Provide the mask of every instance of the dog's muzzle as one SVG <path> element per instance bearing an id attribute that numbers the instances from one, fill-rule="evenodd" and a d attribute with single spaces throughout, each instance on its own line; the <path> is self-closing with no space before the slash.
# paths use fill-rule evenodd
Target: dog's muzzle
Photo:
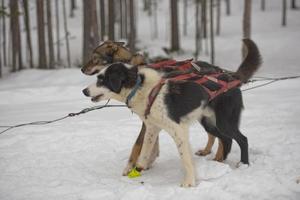
<path id="1" fill-rule="evenodd" d="M 85 96 L 89 97 L 90 95 L 89 89 L 87 88 L 86 88 L 82 91 Z"/>

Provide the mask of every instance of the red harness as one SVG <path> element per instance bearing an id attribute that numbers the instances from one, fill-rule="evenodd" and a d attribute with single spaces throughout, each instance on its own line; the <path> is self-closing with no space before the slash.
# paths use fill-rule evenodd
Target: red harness
<path id="1" fill-rule="evenodd" d="M 209 96 L 209 101 L 213 100 L 214 98 L 223 93 L 224 93 L 233 88 L 239 87 L 241 85 L 241 81 L 237 79 L 233 79 L 229 81 L 220 80 L 220 76 L 225 74 L 223 73 L 217 73 L 206 75 L 202 75 L 195 73 L 180 74 L 174 77 L 168 78 L 162 78 L 158 84 L 152 89 L 148 97 L 148 102 L 147 107 L 145 111 L 145 118 L 149 114 L 152 106 L 163 85 L 168 81 L 189 81 L 194 82 L 200 85 L 206 91 Z M 168 60 L 161 62 L 152 64 L 151 63 L 149 67 L 153 68 L 158 70 L 167 68 L 171 68 L 175 69 L 179 71 L 185 71 L 190 69 L 194 66 L 191 63 L 192 60 L 180 61 L 180 62 L 173 60 Z M 204 85 L 207 81 L 212 81 L 218 85 L 220 89 L 214 91 L 210 89 Z"/>

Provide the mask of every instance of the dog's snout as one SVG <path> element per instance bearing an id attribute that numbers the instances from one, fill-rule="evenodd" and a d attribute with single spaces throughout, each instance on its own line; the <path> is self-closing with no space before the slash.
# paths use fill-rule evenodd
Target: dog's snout
<path id="1" fill-rule="evenodd" d="M 90 95 L 88 88 L 86 88 L 82 91 L 84 95 L 89 97 Z"/>
<path id="2" fill-rule="evenodd" d="M 83 67 L 81 69 L 82 74 L 83 73 L 85 73 L 85 71 Z"/>

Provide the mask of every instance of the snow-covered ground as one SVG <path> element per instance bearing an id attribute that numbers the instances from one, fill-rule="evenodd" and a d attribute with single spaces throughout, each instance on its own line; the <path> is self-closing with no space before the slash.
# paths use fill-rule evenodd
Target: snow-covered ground
<path id="1" fill-rule="evenodd" d="M 0 135 L 0 200 L 28 199 L 32 200 L 49 199 L 84 199 L 186 199 L 190 200 L 207 199 L 300 199 L 300 185 L 295 182 L 300 179 L 300 127 L 299 123 L 300 79 L 278 82 L 259 89 L 244 92 L 245 111 L 243 112 L 241 130 L 248 138 L 249 144 L 250 168 L 235 168 L 240 156 L 240 150 L 235 142 L 232 151 L 224 163 L 212 162 L 213 154 L 206 157 L 194 156 L 195 164 L 198 171 L 197 187 L 188 189 L 180 188 L 179 184 L 184 174 L 175 145 L 171 138 L 164 132 L 160 134 L 160 156 L 155 163 L 153 168 L 144 172 L 141 177 L 132 180 L 121 175 L 142 122 L 126 108 L 114 108 L 97 111 L 48 125 L 40 126 L 31 126 L 15 129 Z M 93 105 L 90 101 L 81 94 L 81 90 L 96 78 L 84 76 L 78 69 L 65 69 L 55 71 L 27 70 L 13 74 L 0 80 L 0 125 L 8 125 L 32 121 L 54 119 Z M 260 47 L 264 59 L 264 63 L 258 75 L 275 77 L 300 74 L 300 39 L 300 11 L 288 11 L 288 28 L 280 28 L 280 1 L 275 1 L 265 13 L 258 11 L 258 3 L 254 3 L 253 38 Z M 217 64 L 235 70 L 240 62 L 240 42 L 241 2 L 233 5 L 232 17 L 223 17 L 222 36 L 216 39 L 217 53 Z M 202 127 L 196 124 L 191 127 L 190 139 L 194 152 L 205 145 L 207 136 Z M 166 38 L 163 34 L 159 40 L 141 40 L 140 46 L 148 46 L 151 51 L 166 44 Z M 187 53 L 179 58 L 190 58 L 194 47 L 192 35 L 190 32 L 188 37 L 182 39 L 182 45 Z M 151 38 L 145 27 L 142 37 Z M 140 26 L 146 17 L 141 14 L 139 22 Z M 160 14 L 167 15 L 161 7 Z M 189 27 L 193 26 L 192 21 Z"/>

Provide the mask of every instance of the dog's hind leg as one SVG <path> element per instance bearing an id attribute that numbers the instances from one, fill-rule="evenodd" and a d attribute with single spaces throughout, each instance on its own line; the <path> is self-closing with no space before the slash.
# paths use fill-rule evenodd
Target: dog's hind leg
<path id="1" fill-rule="evenodd" d="M 213 134 L 207 133 L 208 135 L 208 140 L 205 148 L 203 149 L 198 150 L 195 154 L 201 156 L 205 156 L 211 153 L 211 150 L 213 145 L 215 141 L 215 136 L 211 135 Z"/>
<path id="2" fill-rule="evenodd" d="M 219 139 L 219 144 L 216 156 L 215 156 L 214 160 L 221 162 L 227 158 L 227 156 L 231 149 L 232 139 L 228 137 L 221 132 L 219 130 L 208 118 L 204 117 L 203 117 L 201 121 L 201 123 L 206 131 L 210 133 Z"/>
<path id="3" fill-rule="evenodd" d="M 237 142 L 240 147 L 241 151 L 241 162 L 244 164 L 249 164 L 248 151 L 248 142 L 247 137 L 242 134 L 239 130 L 236 130 L 236 132 L 233 137 L 234 137 L 234 138 Z"/>

